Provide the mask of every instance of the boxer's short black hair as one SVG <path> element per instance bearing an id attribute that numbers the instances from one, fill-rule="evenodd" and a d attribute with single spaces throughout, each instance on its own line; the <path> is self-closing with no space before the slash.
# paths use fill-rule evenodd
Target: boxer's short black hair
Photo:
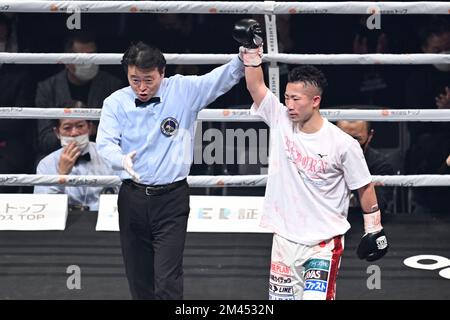
<path id="1" fill-rule="evenodd" d="M 296 67 L 289 72 L 288 77 L 288 83 L 303 82 L 314 86 L 318 88 L 321 94 L 322 94 L 324 90 L 328 84 L 326 79 L 324 75 L 320 70 L 313 66 L 309 65 L 304 65 L 302 66 Z"/>

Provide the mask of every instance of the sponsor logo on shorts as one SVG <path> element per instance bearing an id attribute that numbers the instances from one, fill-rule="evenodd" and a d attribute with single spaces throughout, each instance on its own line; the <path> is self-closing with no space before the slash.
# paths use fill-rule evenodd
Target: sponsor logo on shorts
<path id="1" fill-rule="evenodd" d="M 314 291 L 321 292 L 325 293 L 327 288 L 327 282 L 325 281 L 320 280 L 316 280 L 308 279 L 310 280 L 306 280 L 305 283 L 304 291 Z"/>
<path id="2" fill-rule="evenodd" d="M 316 280 L 320 280 L 327 281 L 329 272 L 327 271 L 313 269 L 309 269 L 311 270 L 306 271 L 304 276 L 305 280 L 312 279 Z"/>
<path id="3" fill-rule="evenodd" d="M 305 270 L 316 269 L 316 270 L 320 270 L 329 271 L 330 266 L 330 262 L 329 260 L 321 259 L 309 259 L 305 264 Z"/>
<path id="4" fill-rule="evenodd" d="M 288 284 L 292 282 L 292 278 L 290 277 L 277 276 L 272 274 L 270 276 L 270 282 L 281 284 Z"/>
<path id="5" fill-rule="evenodd" d="M 269 291 L 280 295 L 292 295 L 293 293 L 293 287 L 291 286 L 285 286 L 277 285 L 269 283 Z"/>
<path id="6" fill-rule="evenodd" d="M 269 300 L 294 300 L 294 296 L 292 295 L 277 295 L 269 292 Z"/>
<path id="7" fill-rule="evenodd" d="M 286 275 L 290 276 L 291 274 L 290 268 L 284 265 L 275 263 L 271 263 L 271 272 L 281 275 Z"/>

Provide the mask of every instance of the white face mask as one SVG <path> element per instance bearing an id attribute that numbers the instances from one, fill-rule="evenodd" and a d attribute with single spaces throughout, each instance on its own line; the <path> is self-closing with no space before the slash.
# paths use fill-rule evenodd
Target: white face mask
<path id="1" fill-rule="evenodd" d="M 88 81 L 93 79 L 97 74 L 99 70 L 99 66 L 94 64 L 87 64 L 83 65 L 75 65 L 75 69 L 74 74 L 79 80 L 84 81 Z"/>
<path id="2" fill-rule="evenodd" d="M 85 135 L 80 135 L 75 137 L 65 136 L 60 136 L 61 146 L 64 147 L 65 147 L 74 141 L 82 153 L 83 155 L 83 152 L 87 147 L 89 144 L 89 134 L 83 134 Z"/>
<path id="3" fill-rule="evenodd" d="M 450 64 L 433 64 L 434 67 L 440 71 L 445 72 L 449 72 L 450 70 Z M 441 52 L 439 53 L 441 54 L 450 54 L 450 51 L 443 51 Z"/>

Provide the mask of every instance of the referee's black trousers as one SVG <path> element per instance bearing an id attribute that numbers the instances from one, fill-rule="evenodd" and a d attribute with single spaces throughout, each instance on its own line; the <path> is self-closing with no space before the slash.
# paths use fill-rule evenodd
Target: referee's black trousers
<path id="1" fill-rule="evenodd" d="M 119 191 L 118 200 L 119 223 L 121 244 L 126 273 L 131 293 L 133 299 L 183 299 L 183 256 L 189 210 L 189 188 L 187 182 L 176 188 L 160 195 L 147 195 L 144 190 L 136 188 L 130 184 L 123 183 Z"/>

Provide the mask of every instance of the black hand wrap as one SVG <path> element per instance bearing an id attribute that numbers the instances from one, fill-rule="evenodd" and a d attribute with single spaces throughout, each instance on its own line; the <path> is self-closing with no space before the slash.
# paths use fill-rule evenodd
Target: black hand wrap
<path id="1" fill-rule="evenodd" d="M 357 254 L 360 259 L 364 259 L 368 261 L 374 261 L 379 259 L 383 257 L 387 253 L 389 245 L 388 244 L 384 229 L 378 230 L 380 231 L 365 234 L 362 238 L 359 245 L 357 250 Z"/>

